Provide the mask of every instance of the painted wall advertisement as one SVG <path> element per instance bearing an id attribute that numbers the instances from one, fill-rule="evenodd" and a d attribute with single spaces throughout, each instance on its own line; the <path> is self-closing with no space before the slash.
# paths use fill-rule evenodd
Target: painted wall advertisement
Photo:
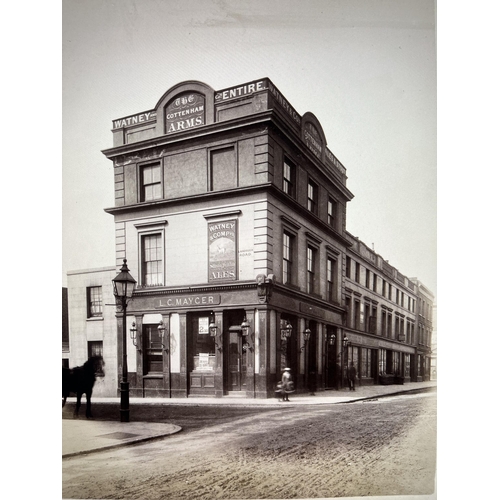
<path id="1" fill-rule="evenodd" d="M 236 280 L 236 219 L 222 222 L 212 222 L 208 224 L 208 229 L 209 265 L 209 282 L 216 282 Z"/>

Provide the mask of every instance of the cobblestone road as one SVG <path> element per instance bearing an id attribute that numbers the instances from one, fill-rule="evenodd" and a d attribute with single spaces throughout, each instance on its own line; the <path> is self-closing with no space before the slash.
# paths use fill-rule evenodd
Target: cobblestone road
<path id="1" fill-rule="evenodd" d="M 220 424 L 171 436 L 162 440 L 100 453 L 63 460 L 63 498 L 126 499 L 262 499 L 333 498 L 355 496 L 426 495 L 434 492 L 436 460 L 436 392 L 430 392 L 348 404 L 304 407 L 287 407 L 237 418 Z"/>

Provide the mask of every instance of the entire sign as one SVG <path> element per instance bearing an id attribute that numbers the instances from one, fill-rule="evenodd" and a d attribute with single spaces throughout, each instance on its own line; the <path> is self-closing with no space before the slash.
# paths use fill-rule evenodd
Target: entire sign
<path id="1" fill-rule="evenodd" d="M 238 86 L 219 91 L 215 94 L 215 100 L 217 103 L 233 99 L 238 98 L 268 89 L 276 100 L 280 105 L 292 119 L 294 122 L 300 126 L 301 122 L 301 117 L 277 88 L 273 85 L 271 81 L 267 79 L 257 81 L 248 83 Z"/>
<path id="2" fill-rule="evenodd" d="M 219 222 L 212 222 L 208 223 L 209 271 L 209 282 L 216 282 L 232 280 L 236 280 L 236 219 Z"/>
<path id="3" fill-rule="evenodd" d="M 166 106 L 165 111 L 166 134 L 185 130 L 205 124 L 205 99 L 202 94 L 194 93 L 187 93 L 177 97 Z"/>

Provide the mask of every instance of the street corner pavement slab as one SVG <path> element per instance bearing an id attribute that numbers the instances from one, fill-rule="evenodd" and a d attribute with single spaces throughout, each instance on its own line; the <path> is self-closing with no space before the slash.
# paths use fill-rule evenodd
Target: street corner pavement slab
<path id="1" fill-rule="evenodd" d="M 83 419 L 62 419 L 62 458 L 86 453 L 114 448 L 125 445 L 133 444 L 174 434 L 182 430 L 180 426 L 164 423 L 99 421 Z"/>

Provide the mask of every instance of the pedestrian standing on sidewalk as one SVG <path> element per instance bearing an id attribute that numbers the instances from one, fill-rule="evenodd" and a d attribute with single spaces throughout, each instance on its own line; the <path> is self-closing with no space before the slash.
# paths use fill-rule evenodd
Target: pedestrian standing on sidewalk
<path id="1" fill-rule="evenodd" d="M 353 363 L 354 362 L 351 362 L 348 371 L 348 373 L 349 389 L 355 391 L 356 369 Z"/>
<path id="2" fill-rule="evenodd" d="M 293 392 L 294 392 L 293 382 L 291 374 L 291 369 L 287 367 L 284 370 L 281 381 L 282 387 L 282 392 L 283 398 L 282 396 L 283 401 L 289 401 L 289 394 Z"/>

